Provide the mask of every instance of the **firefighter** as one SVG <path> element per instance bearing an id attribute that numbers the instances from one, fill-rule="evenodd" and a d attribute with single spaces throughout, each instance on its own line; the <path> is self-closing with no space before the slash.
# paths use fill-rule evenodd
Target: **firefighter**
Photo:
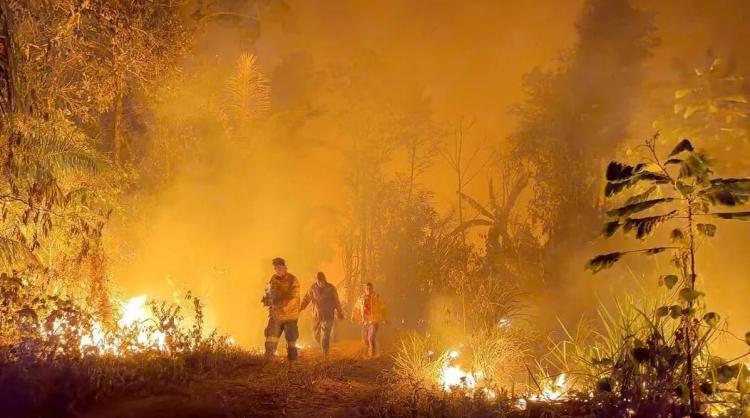
<path id="1" fill-rule="evenodd" d="M 300 311 L 299 281 L 295 276 L 288 272 L 284 258 L 273 258 L 272 263 L 275 273 L 271 278 L 261 302 L 269 308 L 268 324 L 265 330 L 265 354 L 267 359 L 271 359 L 275 356 L 279 339 L 283 332 L 287 342 L 287 355 L 290 362 L 296 361 L 298 357 L 297 347 L 296 343 L 299 336 L 298 325 L 297 323 Z"/>

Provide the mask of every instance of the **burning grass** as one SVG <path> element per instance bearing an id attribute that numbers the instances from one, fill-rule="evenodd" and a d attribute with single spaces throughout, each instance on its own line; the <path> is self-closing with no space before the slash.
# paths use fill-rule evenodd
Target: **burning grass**
<path id="1" fill-rule="evenodd" d="M 409 415 L 404 411 L 409 410 L 421 416 L 464 416 L 462 411 L 473 411 L 478 414 L 490 412 L 499 416 L 520 411 L 518 400 L 523 399 L 529 388 L 524 382 L 525 373 L 524 362 L 528 359 L 527 340 L 522 332 L 504 327 L 473 334 L 462 339 L 466 342 L 450 344 L 435 337 L 411 333 L 403 337 L 394 358 L 394 370 L 386 384 L 388 396 L 380 404 L 386 415 L 397 416 Z"/>

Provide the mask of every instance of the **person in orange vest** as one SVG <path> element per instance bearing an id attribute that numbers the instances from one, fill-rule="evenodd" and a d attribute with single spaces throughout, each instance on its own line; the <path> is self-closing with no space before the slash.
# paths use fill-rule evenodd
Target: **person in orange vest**
<path id="1" fill-rule="evenodd" d="M 269 307 L 269 317 L 267 326 L 264 331 L 265 337 L 265 355 L 267 359 L 271 359 L 275 356 L 279 340 L 283 332 L 287 342 L 287 357 L 290 362 L 296 361 L 298 357 L 297 347 L 296 343 L 299 336 L 298 325 L 297 323 L 300 311 L 300 287 L 298 279 L 288 271 L 284 258 L 273 258 L 272 263 L 275 273 L 271 278 L 261 301 L 265 305 Z"/>
<path id="2" fill-rule="evenodd" d="M 351 319 L 356 322 L 360 323 L 362 327 L 362 339 L 367 348 L 367 355 L 370 357 L 376 357 L 378 353 L 377 335 L 379 330 L 380 324 L 387 320 L 387 314 L 384 302 L 380 296 L 374 290 L 373 283 L 367 282 L 364 288 L 364 294 L 359 297 L 353 309 Z"/>

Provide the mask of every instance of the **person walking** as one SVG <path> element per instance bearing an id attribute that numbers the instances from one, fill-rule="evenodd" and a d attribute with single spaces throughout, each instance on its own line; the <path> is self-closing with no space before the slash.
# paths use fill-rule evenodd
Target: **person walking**
<path id="1" fill-rule="evenodd" d="M 377 338 L 380 324 L 387 320 L 387 314 L 384 302 L 380 296 L 374 290 L 373 283 L 369 282 L 364 285 L 364 294 L 359 297 L 353 309 L 351 319 L 356 322 L 360 323 L 362 327 L 362 339 L 367 348 L 367 357 L 375 357 L 378 355 L 378 348 Z"/>
<path id="2" fill-rule="evenodd" d="M 287 342 L 287 358 L 291 362 L 298 360 L 298 353 L 296 344 L 299 334 L 297 323 L 300 311 L 300 288 L 298 279 L 288 271 L 285 260 L 281 258 L 275 258 L 271 261 L 275 272 L 270 279 L 262 300 L 263 304 L 269 307 L 269 314 L 268 323 L 265 329 L 265 355 L 267 359 L 271 359 L 275 356 L 279 340 L 283 332 Z"/>
<path id="3" fill-rule="evenodd" d="M 332 284 L 328 282 L 324 272 L 318 272 L 316 276 L 316 280 L 311 286 L 309 290 L 302 300 L 301 310 L 304 310 L 308 305 L 312 305 L 313 331 L 314 337 L 317 343 L 321 346 L 325 358 L 328 357 L 330 346 L 330 338 L 336 316 L 340 319 L 344 318 L 343 310 L 341 306 L 336 287 Z"/>

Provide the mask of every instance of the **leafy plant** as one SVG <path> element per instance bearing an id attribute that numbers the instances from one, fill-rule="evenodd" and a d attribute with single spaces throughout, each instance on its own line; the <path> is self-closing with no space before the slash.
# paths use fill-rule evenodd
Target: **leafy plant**
<path id="1" fill-rule="evenodd" d="M 701 143 L 711 151 L 713 155 L 720 157 L 722 166 L 746 169 L 750 167 L 744 159 L 731 157 L 750 151 L 750 143 L 747 136 L 750 131 L 750 101 L 746 88 L 747 81 L 734 64 L 709 55 L 705 65 L 698 68 L 685 69 L 682 85 L 675 89 L 670 111 L 656 120 L 653 126 L 671 137 L 690 138 Z"/>
<path id="2" fill-rule="evenodd" d="M 708 222 L 712 219 L 749 220 L 748 212 L 726 210 L 742 206 L 750 200 L 750 178 L 717 178 L 711 168 L 711 161 L 705 153 L 696 149 L 688 139 L 680 141 L 664 159 L 657 152 L 658 133 L 643 145 L 646 154 L 643 160 L 634 166 L 612 161 L 607 168 L 605 194 L 609 199 L 628 191 L 630 195 L 623 204 L 605 212 L 610 219 L 605 225 L 603 234 L 608 237 L 620 230 L 626 234 L 633 232 L 638 240 L 647 240 L 659 226 L 670 224 L 672 243 L 653 247 L 621 251 L 595 256 L 585 267 L 595 273 L 612 266 L 624 256 L 631 254 L 652 255 L 670 251 L 675 272 L 660 277 L 659 283 L 671 291 L 672 301 L 656 309 L 656 318 L 672 318 L 681 322 L 675 332 L 674 362 L 682 371 L 686 385 L 675 389 L 678 395 L 686 395 L 691 413 L 697 413 L 699 408 L 696 396 L 698 385 L 696 360 L 706 340 L 714 333 L 720 317 L 715 312 L 706 312 L 701 319 L 698 315 L 704 293 L 696 287 L 698 276 L 696 262 L 697 243 L 716 235 L 717 225 Z M 654 349 L 646 343 L 643 347 L 643 357 L 650 360 L 655 354 Z M 661 333 L 660 338 L 668 338 Z"/>

